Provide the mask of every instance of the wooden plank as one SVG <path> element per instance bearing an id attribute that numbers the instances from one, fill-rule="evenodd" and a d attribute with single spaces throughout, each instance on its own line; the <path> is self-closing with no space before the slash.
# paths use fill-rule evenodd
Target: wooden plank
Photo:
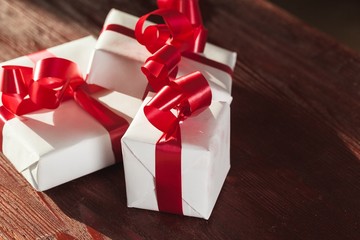
<path id="1" fill-rule="evenodd" d="M 42 193 L 36 193 L 4 158 L 0 158 L 0 238 L 7 239 L 228 239 L 357 239 L 360 234 L 360 145 L 360 88 L 360 58 L 358 54 L 341 45 L 329 37 L 313 29 L 267 2 L 260 0 L 210 0 L 201 2 L 206 27 L 209 31 L 209 41 L 218 45 L 239 52 L 234 78 L 232 112 L 232 138 L 231 149 L 232 167 L 211 217 L 209 221 L 136 209 L 127 209 L 123 167 L 119 164 L 89 175 Z M 156 8 L 154 1 L 49 1 L 3 0 L 0 4 L 0 62 L 85 36 L 99 32 L 107 12 L 113 7 L 139 16 Z"/>

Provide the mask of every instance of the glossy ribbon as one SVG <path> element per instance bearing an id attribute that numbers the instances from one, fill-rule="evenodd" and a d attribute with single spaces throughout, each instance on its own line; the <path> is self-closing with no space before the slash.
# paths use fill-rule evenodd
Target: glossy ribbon
<path id="1" fill-rule="evenodd" d="M 187 17 L 194 29 L 194 41 L 192 45 L 192 49 L 189 51 L 196 52 L 203 52 L 205 47 L 207 36 L 207 30 L 204 28 L 200 9 L 198 0 L 159 0 L 157 1 L 159 9 L 171 9 L 176 10 L 183 14 Z"/>
<path id="2" fill-rule="evenodd" d="M 183 214 L 182 209 L 181 164 L 181 139 L 180 124 L 190 116 L 198 113 L 210 105 L 212 96 L 210 87 L 207 81 L 199 71 L 172 81 L 161 89 L 149 102 L 144 108 L 145 115 L 151 124 L 164 133 L 156 143 L 155 159 L 155 182 L 158 206 L 160 211 L 178 214 Z"/>
<path id="3" fill-rule="evenodd" d="M 43 108 L 54 109 L 58 107 L 63 100 L 69 99 L 73 98 L 78 104 L 108 130 L 112 141 L 112 146 L 116 159 L 120 159 L 121 155 L 120 150 L 120 139 L 128 126 L 127 121 L 114 113 L 94 99 L 90 95 L 89 87 L 84 81 L 76 63 L 60 58 L 53 57 L 40 60 L 36 62 L 34 69 L 20 66 L 4 66 L 0 77 L 1 81 L 2 100 L 3 104 L 1 111 L 2 117 L 5 121 L 9 119 L 9 116 L 21 115 L 35 111 Z"/>
<path id="4" fill-rule="evenodd" d="M 3 69 L 1 79 L 1 86 L 3 106 L 16 115 L 21 115 L 43 108 L 54 109 L 58 107 L 63 98 L 67 98 L 73 95 L 73 93 L 78 86 L 84 83 L 80 72 L 76 64 L 68 60 L 59 58 L 47 58 L 36 62 L 34 69 L 21 66 L 4 66 Z"/>
<path id="5" fill-rule="evenodd" d="M 33 72 L 32 68 L 19 66 L 3 66 L 2 69 L 0 79 L 1 77 L 1 83 L 2 101 L 3 105 L 6 109 L 14 114 L 18 115 L 22 115 L 26 113 L 40 109 L 40 107 L 35 105 L 28 97 L 29 89 L 33 82 L 32 76 Z"/>
<path id="6" fill-rule="evenodd" d="M 182 51 L 190 50 L 194 42 L 194 29 L 186 16 L 178 11 L 171 9 L 158 9 L 139 18 L 135 28 L 135 35 L 140 44 L 144 45 L 152 53 L 154 53 L 161 48 L 166 44 L 171 45 L 177 48 Z M 143 29 L 145 22 L 151 15 L 159 16 L 163 18 L 165 24 L 161 24 L 151 25 Z"/>
<path id="7" fill-rule="evenodd" d="M 182 51 L 181 56 L 203 64 L 214 68 L 224 72 L 230 75 L 233 75 L 233 70 L 227 65 L 213 60 L 206 57 L 193 52 L 183 52 Z M 135 38 L 135 34 L 134 30 L 126 27 L 122 25 L 114 24 L 109 24 L 104 27 L 102 32 L 105 31 L 110 31 L 125 35 L 131 38 Z"/>
<path id="8" fill-rule="evenodd" d="M 164 133 L 156 143 L 155 156 L 155 182 L 158 207 L 160 211 L 178 214 L 183 214 L 182 205 L 181 162 L 181 140 L 180 123 L 193 114 L 210 105 L 211 101 L 211 91 L 208 82 L 201 73 L 197 72 L 175 79 L 181 57 L 181 53 L 186 52 L 203 51 L 206 40 L 206 32 L 202 25 L 200 13 L 197 0 L 158 0 L 159 9 L 145 15 L 138 20 L 135 29 L 135 35 L 138 42 L 145 46 L 153 54 L 146 61 L 141 69 L 146 76 L 150 85 L 157 94 L 151 100 L 144 108 L 145 115 L 151 124 Z M 161 16 L 166 24 L 152 25 L 143 30 L 144 23 L 152 15 Z"/>
<path id="9" fill-rule="evenodd" d="M 39 109 L 33 103 L 30 99 L 25 99 L 28 92 L 27 90 L 32 80 L 29 76 L 32 75 L 32 68 L 15 66 L 9 66 L 8 70 L 5 70 L 6 66 L 0 67 L 0 81 L 1 79 L 0 91 L 2 91 L 2 102 L 10 101 L 11 102 L 5 103 L 8 107 L 3 106 L 5 105 L 0 106 L 0 151 L 2 151 L 3 141 L 3 128 L 6 122 L 16 117 L 15 112 L 19 115 Z M 44 50 L 31 54 L 27 56 L 33 63 L 43 58 L 54 57 L 54 55 L 47 50 Z M 14 73 L 9 75 L 9 68 L 22 68 L 20 76 Z M 19 76 L 19 79 L 27 79 L 30 81 L 20 81 L 20 84 L 15 84 L 20 80 L 11 79 L 11 75 Z M 21 82 L 25 84 L 25 88 L 21 88 Z M 19 103 L 10 103 L 13 101 L 17 102 Z M 5 98 L 10 98 L 6 101 Z M 12 97 L 14 100 L 10 100 Z M 3 79 L 8 79 L 6 81 Z"/>
<path id="10" fill-rule="evenodd" d="M 197 0 L 158 0 L 159 9 L 154 11 L 139 18 L 135 28 L 135 35 L 138 42 L 146 47 L 153 55 L 147 59 L 145 64 L 142 68 L 143 73 L 145 74 L 152 88 L 156 92 L 176 77 L 179 63 L 181 59 L 181 52 L 203 52 L 206 41 L 206 31 L 202 25 L 201 16 Z M 153 15 L 159 16 L 163 18 L 165 24 L 158 24 L 149 26 L 143 29 L 146 20 Z"/>

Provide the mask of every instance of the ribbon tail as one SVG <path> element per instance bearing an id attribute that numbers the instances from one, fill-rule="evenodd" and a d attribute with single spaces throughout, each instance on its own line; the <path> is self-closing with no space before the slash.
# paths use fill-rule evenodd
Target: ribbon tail
<path id="1" fill-rule="evenodd" d="M 170 134 L 175 136 L 175 137 L 164 134 L 159 140 L 156 145 L 155 183 L 156 185 L 156 190 L 158 206 L 160 211 L 183 215 L 182 202 L 181 165 L 181 142 L 180 129 L 178 126 L 174 134 Z"/>
<path id="2" fill-rule="evenodd" d="M 129 125 L 129 124 L 123 117 L 119 116 L 89 95 L 85 88 L 86 87 L 81 86 L 75 91 L 74 96 L 75 101 L 88 113 L 93 117 L 109 132 L 111 140 L 112 145 L 112 149 L 114 153 L 116 161 L 118 162 L 122 159 L 121 148 L 121 138 L 124 134 Z"/>

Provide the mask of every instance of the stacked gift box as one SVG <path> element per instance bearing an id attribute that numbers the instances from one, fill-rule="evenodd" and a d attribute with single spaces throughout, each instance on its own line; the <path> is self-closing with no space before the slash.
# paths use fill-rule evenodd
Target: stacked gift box
<path id="1" fill-rule="evenodd" d="M 2 97 L 1 116 L 2 152 L 13 165 L 36 190 L 43 191 L 101 169 L 120 161 L 124 166 L 128 206 L 132 207 L 205 218 L 209 218 L 230 167 L 230 114 L 232 73 L 237 54 L 205 42 L 206 31 L 200 20 L 199 11 L 195 11 L 198 20 L 193 23 L 187 11 L 159 1 L 159 9 L 139 18 L 114 9 L 110 11 L 97 41 L 90 36 L 39 52 L 1 63 Z M 146 19 L 151 15 L 158 15 L 164 18 L 165 25 L 154 24 Z M 169 36 L 165 38 L 155 39 L 148 34 L 155 31 L 157 36 Z M 181 22 L 182 32 L 177 30 L 174 21 Z"/>

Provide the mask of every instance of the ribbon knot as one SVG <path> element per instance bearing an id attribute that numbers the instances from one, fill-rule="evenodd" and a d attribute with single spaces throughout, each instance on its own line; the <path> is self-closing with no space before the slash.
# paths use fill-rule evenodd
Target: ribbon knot
<path id="1" fill-rule="evenodd" d="M 177 66 L 181 59 L 181 55 L 177 48 L 173 46 L 166 44 L 161 48 L 153 55 L 147 59 L 144 65 L 141 69 L 147 78 L 150 85 L 156 93 L 164 86 L 170 83 L 170 81 L 176 77 L 178 70 Z"/>
<path id="2" fill-rule="evenodd" d="M 82 78 L 81 73 L 76 64 L 68 60 L 59 58 L 47 58 L 37 62 L 34 69 L 28 67 L 18 66 L 3 66 L 1 78 L 1 86 L 3 106 L 16 115 L 20 115 L 34 111 L 43 108 L 53 109 L 58 107 L 61 101 L 65 98 L 72 96 L 75 88 L 85 82 Z"/>
<path id="3" fill-rule="evenodd" d="M 161 89 L 149 102 L 144 108 L 144 112 L 150 123 L 164 133 L 174 132 L 174 130 L 181 121 L 183 121 L 190 116 L 199 112 L 210 105 L 212 96 L 211 94 L 211 90 L 204 76 L 199 72 L 196 72 L 172 81 Z"/>
<path id="4" fill-rule="evenodd" d="M 54 109 L 58 107 L 63 99 L 69 98 L 73 98 L 74 93 L 79 86 L 85 82 L 79 69 L 77 64 L 71 61 L 65 59 L 59 58 L 47 58 L 37 62 L 34 69 L 33 78 L 34 82 L 32 84 L 30 88 L 29 95 L 33 102 L 43 108 Z"/>

